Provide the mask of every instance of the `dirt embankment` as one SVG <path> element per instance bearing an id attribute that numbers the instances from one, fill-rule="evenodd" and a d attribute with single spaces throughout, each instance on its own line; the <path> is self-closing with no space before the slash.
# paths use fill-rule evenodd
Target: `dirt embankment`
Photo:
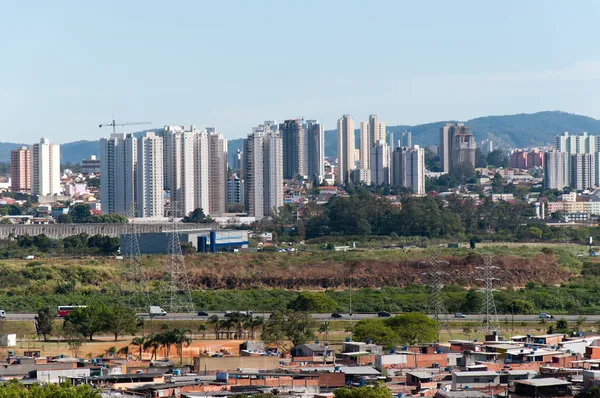
<path id="1" fill-rule="evenodd" d="M 340 289 L 350 286 L 354 288 L 401 287 L 413 284 L 425 284 L 431 281 L 434 268 L 428 261 L 417 260 L 387 261 L 371 261 L 366 259 L 337 262 L 333 261 L 316 263 L 307 262 L 301 265 L 282 264 L 265 266 L 249 264 L 242 261 L 234 264 L 223 265 L 206 263 L 188 263 L 189 282 L 194 288 L 205 289 L 230 289 L 273 288 L 297 290 Z M 495 257 L 493 261 L 495 282 L 494 286 L 498 288 L 507 287 L 522 287 L 528 282 L 547 284 L 557 284 L 565 281 L 571 276 L 570 272 L 559 265 L 553 256 L 540 254 L 534 257 L 526 258 L 508 255 Z M 444 284 L 456 284 L 464 286 L 482 286 L 483 267 L 483 257 L 475 255 L 455 257 L 443 257 L 440 267 Z"/>

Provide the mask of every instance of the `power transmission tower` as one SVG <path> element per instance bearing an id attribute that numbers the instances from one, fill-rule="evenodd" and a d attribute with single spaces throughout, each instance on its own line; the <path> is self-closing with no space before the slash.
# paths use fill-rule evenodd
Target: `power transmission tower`
<path id="1" fill-rule="evenodd" d="M 485 313 L 484 326 L 483 324 L 484 331 L 488 334 L 499 330 L 499 323 L 493 293 L 493 281 L 498 279 L 494 277 L 494 270 L 499 268 L 493 265 L 493 255 L 485 255 L 483 258 L 484 263 L 483 267 L 476 267 L 476 269 L 482 270 L 483 278 L 477 279 L 484 282 L 484 286 L 485 300 L 484 305 Z"/>
<path id="2" fill-rule="evenodd" d="M 169 234 L 169 241 L 167 265 L 167 276 L 169 284 L 169 297 L 167 305 L 171 312 L 193 312 L 194 308 L 189 285 L 189 282 L 176 223 L 175 216 L 177 213 L 177 201 L 171 201 L 171 230 Z"/>
<path id="3" fill-rule="evenodd" d="M 443 265 L 448 265 L 448 262 L 441 260 L 439 252 L 434 252 L 431 256 L 429 264 L 431 265 L 431 272 L 428 273 L 431 277 L 430 285 L 431 291 L 429 307 L 434 318 L 438 323 L 438 341 L 440 341 L 440 333 L 441 329 L 445 329 L 451 337 L 451 334 L 447 317 L 447 311 L 444 305 L 441 297 L 443 286 Z"/>
<path id="4" fill-rule="evenodd" d="M 127 262 L 123 268 L 123 282 L 124 286 L 123 293 L 123 298 L 127 301 L 126 304 L 129 308 L 147 307 L 150 303 L 148 292 L 147 280 L 140 251 L 138 238 L 139 234 L 138 226 L 135 222 L 136 208 L 136 203 L 131 203 L 128 210 L 128 217 L 130 218 L 128 232 L 128 248 L 126 253 L 124 253 L 127 258 Z"/>

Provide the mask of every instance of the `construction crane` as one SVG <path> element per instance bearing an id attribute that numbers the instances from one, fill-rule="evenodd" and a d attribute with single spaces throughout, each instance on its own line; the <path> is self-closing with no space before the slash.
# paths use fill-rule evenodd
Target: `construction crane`
<path id="1" fill-rule="evenodd" d="M 117 133 L 116 132 L 116 127 L 119 126 L 142 125 L 147 124 L 151 124 L 151 122 L 134 122 L 116 123 L 116 122 L 113 117 L 112 122 L 107 124 L 101 124 L 100 123 L 99 128 L 106 127 L 112 127 L 113 129 L 113 134 Z"/>

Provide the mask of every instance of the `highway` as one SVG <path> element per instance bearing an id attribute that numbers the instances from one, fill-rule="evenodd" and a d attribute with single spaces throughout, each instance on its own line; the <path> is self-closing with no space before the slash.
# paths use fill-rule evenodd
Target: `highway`
<path id="1" fill-rule="evenodd" d="M 319 314 L 315 313 L 310 315 L 317 320 L 321 321 L 336 320 L 358 320 L 370 318 L 378 318 L 377 313 L 355 313 L 351 315 L 344 313 L 341 318 L 332 318 L 331 313 L 323 314 Z M 197 316 L 196 314 L 184 313 L 170 313 L 165 316 L 155 316 L 154 319 L 159 320 L 169 320 L 167 321 L 180 320 L 190 321 L 197 320 L 206 320 L 208 317 Z M 538 314 L 528 315 L 514 315 L 514 318 L 510 315 L 499 314 L 497 318 L 501 321 L 506 320 L 518 322 L 526 321 L 530 322 L 539 321 L 540 319 Z M 455 318 L 453 314 L 446 314 L 446 320 L 453 322 L 480 322 L 486 317 L 480 314 L 466 315 L 466 318 Z M 36 315 L 33 313 L 13 313 L 7 312 L 6 321 L 33 321 Z M 553 319 L 547 319 L 548 323 L 565 317 L 568 321 L 575 321 L 582 315 L 555 315 Z M 587 322 L 591 322 L 600 321 L 600 315 L 584 315 Z M 255 312 L 254 317 L 262 316 L 267 319 L 270 315 L 270 312 Z M 216 315 L 223 319 L 226 312 L 215 312 L 209 311 L 209 316 Z M 148 313 L 137 313 L 138 316 L 146 319 L 150 318 Z M 433 315 L 428 316 L 433 317 Z"/>

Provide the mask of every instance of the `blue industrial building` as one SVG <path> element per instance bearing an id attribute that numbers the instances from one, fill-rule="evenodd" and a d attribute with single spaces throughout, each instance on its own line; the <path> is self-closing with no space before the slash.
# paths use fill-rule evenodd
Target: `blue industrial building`
<path id="1" fill-rule="evenodd" d="M 201 230 L 195 229 L 193 230 L 178 230 L 179 241 L 183 244 L 188 243 L 194 246 L 198 252 L 207 253 L 214 253 L 220 251 L 231 251 L 235 249 L 248 248 L 248 230 Z M 168 254 L 171 231 L 161 231 L 163 232 L 143 233 L 138 235 L 138 241 L 141 254 Z M 129 253 L 130 234 L 120 234 L 121 253 L 125 254 Z"/>

